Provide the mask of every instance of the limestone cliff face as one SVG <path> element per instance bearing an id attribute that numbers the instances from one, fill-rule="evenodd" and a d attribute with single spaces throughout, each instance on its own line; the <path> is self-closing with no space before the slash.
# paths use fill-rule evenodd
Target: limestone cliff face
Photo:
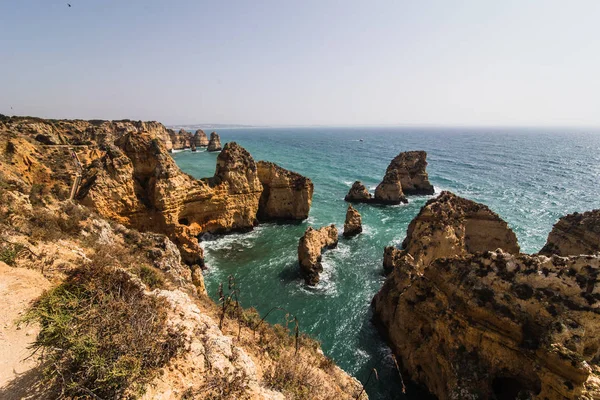
<path id="1" fill-rule="evenodd" d="M 349 205 L 347 210 L 344 227 L 343 236 L 346 237 L 351 237 L 356 235 L 362 232 L 362 219 L 360 213 L 350 205 Z"/>
<path id="2" fill-rule="evenodd" d="M 414 380 L 425 385 L 440 399 L 508 399 L 523 398 L 555 400 L 570 399 L 596 399 L 599 394 L 597 360 L 600 354 L 600 289 L 596 278 L 600 272 L 600 259 L 596 256 L 555 257 L 516 255 L 497 251 L 438 259 L 422 269 L 408 263 L 395 269 L 373 301 L 376 319 L 401 361 L 403 369 Z"/>
<path id="3" fill-rule="evenodd" d="M 368 191 L 366 187 L 359 181 L 355 181 L 350 189 L 348 193 L 345 197 L 345 201 L 358 203 L 359 202 L 367 203 L 372 201 L 372 195 Z"/>
<path id="4" fill-rule="evenodd" d="M 397 170 L 393 169 L 387 171 L 381 183 L 376 187 L 374 200 L 378 203 L 387 204 L 392 204 L 409 203 L 406 198 L 402 189 L 400 173 Z"/>
<path id="5" fill-rule="evenodd" d="M 104 156 L 87 168 L 83 185 L 77 196 L 81 202 L 97 210 L 101 215 L 135 227 L 139 229 L 167 233 L 181 249 L 184 260 L 189 263 L 202 263 L 202 252 L 195 237 L 203 232 L 222 232 L 251 229 L 256 223 L 256 215 L 262 187 L 257 176 L 256 166 L 249 153 L 235 143 L 228 144 L 218 158 L 215 176 L 210 180 L 196 180 L 180 171 L 159 140 L 143 133 L 130 133 L 120 137 Z"/>
<path id="6" fill-rule="evenodd" d="M 516 235 L 500 217 L 486 206 L 457 196 L 450 192 L 444 191 L 438 197 L 428 201 L 409 225 L 406 237 L 402 245 L 402 250 L 391 247 L 385 248 L 384 261 L 384 269 L 389 272 L 395 267 L 407 262 L 413 263 L 420 268 L 424 267 L 436 259 L 444 257 L 460 256 L 472 253 L 493 250 L 500 248 L 510 253 L 517 254 L 519 250 Z"/>
<path id="7" fill-rule="evenodd" d="M 219 135 L 215 132 L 211 132 L 210 139 L 207 150 L 211 152 L 216 151 L 220 151 L 222 148 L 220 139 Z"/>
<path id="8" fill-rule="evenodd" d="M 402 191 L 407 195 L 425 194 L 428 195 L 434 194 L 434 189 L 428 179 L 428 175 L 426 171 L 427 163 L 426 158 L 428 154 L 424 151 L 409 151 L 401 153 L 392 160 L 386 171 L 386 174 L 393 170 L 398 172 L 400 182 L 402 187 Z"/>
<path id="9" fill-rule="evenodd" d="M 282 168 L 276 164 L 264 161 L 257 162 L 258 173 L 258 177 L 263 187 L 263 191 L 260 200 L 258 214 L 258 220 L 303 220 L 307 218 L 309 213 L 311 204 L 314 187 L 311 180 L 297 173 Z"/>
<path id="10" fill-rule="evenodd" d="M 180 129 L 176 134 L 173 130 L 169 130 L 170 132 L 169 136 L 172 144 L 171 149 L 167 150 L 179 150 L 191 148 L 191 144 L 193 141 L 192 135 L 184 129 Z"/>
<path id="11" fill-rule="evenodd" d="M 338 241 L 338 231 L 334 224 L 316 230 L 311 227 L 308 228 L 299 242 L 298 251 L 298 256 L 301 272 L 304 275 L 306 284 L 313 286 L 319 282 L 319 274 L 323 269 L 321 261 L 322 257 L 321 255 L 324 250 L 337 247 Z"/>
<path id="12" fill-rule="evenodd" d="M 554 254 L 564 256 L 586 254 L 592 254 L 600 251 L 600 209 L 586 212 L 570 214 L 561 218 L 554 226 L 548 237 L 547 241 L 540 254 L 550 255 Z"/>
<path id="13" fill-rule="evenodd" d="M 204 131 L 200 129 L 197 129 L 195 133 L 193 139 L 194 142 L 196 147 L 207 147 L 209 143 L 209 141 Z"/>

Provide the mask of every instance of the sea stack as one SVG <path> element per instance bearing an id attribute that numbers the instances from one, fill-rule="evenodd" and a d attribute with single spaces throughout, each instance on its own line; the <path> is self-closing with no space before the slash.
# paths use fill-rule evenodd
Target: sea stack
<path id="1" fill-rule="evenodd" d="M 434 189 L 428 180 L 428 175 L 426 171 L 427 164 L 425 151 L 409 151 L 401 153 L 392 160 L 387 169 L 383 180 L 376 189 L 375 194 L 375 202 L 385 204 L 398 204 L 407 202 L 405 195 L 430 195 L 434 193 Z"/>
<path id="2" fill-rule="evenodd" d="M 362 232 L 362 219 L 360 214 L 357 210 L 353 208 L 351 204 L 348 207 L 345 220 L 343 235 L 345 237 L 351 237 L 356 235 Z"/>
<path id="3" fill-rule="evenodd" d="M 219 135 L 215 132 L 211 132 L 210 139 L 207 150 L 210 152 L 219 151 L 222 149 L 221 143 Z"/>
<path id="4" fill-rule="evenodd" d="M 348 193 L 345 197 L 345 201 L 349 202 L 360 203 L 367 203 L 372 201 L 372 195 L 368 191 L 366 187 L 359 181 L 355 181 L 350 189 Z"/>
<path id="5" fill-rule="evenodd" d="M 195 133 L 193 138 L 193 142 L 194 142 L 196 147 L 206 147 L 209 145 L 209 141 L 204 131 L 200 129 L 198 129 Z"/>
<path id="6" fill-rule="evenodd" d="M 258 214 L 259 221 L 280 220 L 303 220 L 307 218 L 310 210 L 314 187 L 311 180 L 295 172 L 287 170 L 274 163 L 263 161 L 257 163 L 258 176 L 260 181 L 263 186 L 263 191 L 260 200 Z"/>
<path id="7" fill-rule="evenodd" d="M 322 252 L 327 249 L 335 248 L 338 243 L 338 231 L 334 224 L 315 230 L 310 226 L 300 240 L 298 247 L 298 258 L 302 275 L 304 276 L 306 284 L 314 286 L 319 282 L 319 275 L 323 269 L 321 261 L 322 259 Z"/>
<path id="8" fill-rule="evenodd" d="M 540 253 L 549 256 L 553 254 L 563 256 L 586 254 L 592 254 L 600 252 L 600 209 L 580 213 L 575 213 L 562 217 L 554 226 L 548 237 L 547 241 Z"/>

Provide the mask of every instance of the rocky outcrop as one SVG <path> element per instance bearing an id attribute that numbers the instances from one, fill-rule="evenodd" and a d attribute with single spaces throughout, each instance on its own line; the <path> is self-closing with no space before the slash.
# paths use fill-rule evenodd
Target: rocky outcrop
<path id="1" fill-rule="evenodd" d="M 172 130 L 169 129 L 169 134 L 170 140 L 172 145 L 170 150 L 180 150 L 187 149 L 191 147 L 192 137 L 191 133 L 187 132 L 185 129 L 181 129 L 176 133 Z"/>
<path id="2" fill-rule="evenodd" d="M 344 226 L 343 237 L 351 237 L 356 235 L 362 232 L 362 219 L 360 213 L 349 204 L 347 211 Z"/>
<path id="3" fill-rule="evenodd" d="M 210 152 L 219 151 L 222 149 L 222 148 L 219 135 L 215 132 L 211 132 L 210 139 L 207 150 Z"/>
<path id="4" fill-rule="evenodd" d="M 349 202 L 362 203 L 367 203 L 372 201 L 372 195 L 368 191 L 366 187 L 359 181 L 355 181 L 350 189 L 348 193 L 345 197 L 345 201 Z"/>
<path id="5" fill-rule="evenodd" d="M 592 254 L 600 252 L 600 209 L 581 213 L 570 214 L 561 218 L 554 226 L 548 237 L 547 241 L 540 254 L 550 255 L 554 254 L 562 256 L 586 254 Z"/>
<path id="6" fill-rule="evenodd" d="M 338 243 L 338 231 L 334 224 L 315 230 L 310 226 L 300 240 L 298 247 L 298 258 L 301 272 L 304 277 L 307 284 L 313 286 L 319 282 L 319 273 L 323 271 L 322 262 L 322 252 L 327 249 L 335 248 Z"/>
<path id="7" fill-rule="evenodd" d="M 434 189 L 428 179 L 428 175 L 426 171 L 427 163 L 426 158 L 428 154 L 424 151 L 409 151 L 401 153 L 392 160 L 386 171 L 386 176 L 388 172 L 395 170 L 398 172 L 398 176 L 401 184 L 403 193 L 407 195 L 429 195 L 434 194 Z"/>
<path id="8" fill-rule="evenodd" d="M 374 202 L 393 205 L 409 202 L 406 198 L 402 189 L 400 173 L 394 169 L 386 172 L 382 182 L 377 186 L 375 191 Z"/>
<path id="9" fill-rule="evenodd" d="M 193 138 L 193 142 L 194 142 L 196 147 L 206 147 L 209 145 L 209 141 L 204 131 L 200 129 L 197 129 L 195 133 Z"/>
<path id="10" fill-rule="evenodd" d="M 406 376 L 424 385 L 441 400 L 452 399 L 595 399 L 600 395 L 597 362 L 600 352 L 600 288 L 596 282 L 600 271 L 600 259 L 596 256 L 556 257 L 514 255 L 498 251 L 437 259 L 423 269 L 407 263 L 393 272 L 373 301 L 374 312 L 379 325 L 399 357 Z"/>
<path id="11" fill-rule="evenodd" d="M 520 251 L 516 236 L 504 220 L 486 206 L 457 196 L 450 192 L 444 191 L 436 198 L 429 200 L 422 208 L 419 213 L 409 224 L 406 237 L 402 244 L 402 250 L 391 247 L 386 248 L 384 254 L 384 270 L 389 271 L 407 262 L 412 263 L 418 268 L 422 268 L 438 258 L 458 256 L 500 248 L 510 253 L 516 254 Z"/>
<path id="12" fill-rule="evenodd" d="M 256 225 L 256 215 L 262 187 L 258 179 L 256 166 L 250 154 L 234 142 L 228 144 L 217 158 L 217 165 L 214 177 L 208 180 L 196 180 L 181 172 L 159 141 L 144 133 L 130 133 L 120 137 L 101 159 L 97 160 L 86 169 L 83 184 L 78 194 L 79 200 L 104 216 L 144 231 L 163 232 L 170 236 L 179 247 L 186 262 L 202 264 L 202 252 L 195 237 L 204 232 L 225 232 L 235 230 L 249 230 Z"/>
<path id="13" fill-rule="evenodd" d="M 297 173 L 282 168 L 276 164 L 264 161 L 257 162 L 258 177 L 263 187 L 263 191 L 260 198 L 258 213 L 258 219 L 266 221 L 271 220 L 303 220 L 307 218 L 309 213 L 311 204 L 314 187 L 311 180 Z"/>

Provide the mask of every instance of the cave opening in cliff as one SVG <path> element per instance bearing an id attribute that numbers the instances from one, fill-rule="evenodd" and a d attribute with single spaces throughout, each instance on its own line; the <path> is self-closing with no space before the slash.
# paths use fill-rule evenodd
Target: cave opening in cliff
<path id="1" fill-rule="evenodd" d="M 521 400 L 530 399 L 532 394 L 539 394 L 541 387 L 539 381 L 534 383 L 525 381 L 521 379 L 513 377 L 501 376 L 495 378 L 492 383 L 493 398 L 497 400 Z"/>

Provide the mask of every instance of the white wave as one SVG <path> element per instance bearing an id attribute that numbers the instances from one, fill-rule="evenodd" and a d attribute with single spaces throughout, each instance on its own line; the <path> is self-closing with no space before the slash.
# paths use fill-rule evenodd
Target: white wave
<path id="1" fill-rule="evenodd" d="M 345 180 L 343 181 L 342 181 L 345 185 L 349 186 L 353 186 L 351 185 L 355 182 L 351 181 L 347 181 Z"/>

